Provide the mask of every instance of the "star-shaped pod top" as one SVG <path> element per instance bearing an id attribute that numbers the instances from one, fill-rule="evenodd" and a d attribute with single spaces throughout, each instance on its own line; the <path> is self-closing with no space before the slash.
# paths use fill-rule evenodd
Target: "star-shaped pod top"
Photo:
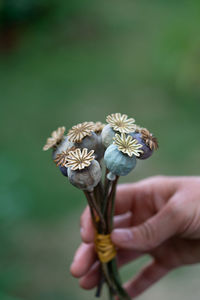
<path id="1" fill-rule="evenodd" d="M 63 166 L 61 167 L 65 166 L 65 165 L 67 162 L 67 157 L 70 151 L 74 151 L 76 149 L 74 146 L 69 149 L 70 150 L 62 151 L 62 152 L 57 154 L 55 160 L 54 158 L 54 162 L 56 163 L 56 166 Z"/>
<path id="2" fill-rule="evenodd" d="M 119 151 L 124 152 L 122 153 L 128 154 L 128 156 L 132 157 L 133 155 L 138 156 L 140 156 L 141 152 L 142 153 L 144 152 L 139 148 L 142 148 L 142 145 L 138 143 L 139 142 L 135 139 L 134 139 L 129 135 L 126 136 L 126 134 L 122 133 L 121 136 L 118 134 L 117 133 L 113 139 L 114 140 L 113 144 L 117 146 Z"/>
<path id="3" fill-rule="evenodd" d="M 158 148 L 158 143 L 157 138 L 153 136 L 153 134 L 149 132 L 150 131 L 145 128 L 142 128 L 141 133 L 143 139 L 152 151 L 153 150 L 157 150 Z"/>
<path id="4" fill-rule="evenodd" d="M 135 120 L 133 118 L 129 118 L 128 120 L 128 116 L 124 114 L 119 113 L 115 113 L 115 114 L 108 115 L 106 119 L 107 123 L 112 127 L 114 131 L 117 131 L 121 133 L 129 133 L 134 131 L 135 129 L 135 123 L 134 125 Z"/>
<path id="5" fill-rule="evenodd" d="M 45 151 L 51 148 L 53 148 L 57 146 L 62 140 L 64 135 L 65 129 L 64 125 L 63 127 L 60 127 L 56 130 L 51 133 L 51 137 L 48 138 L 45 145 L 44 144 L 43 150 Z"/>
<path id="6" fill-rule="evenodd" d="M 70 168 L 72 170 L 81 170 L 85 168 L 85 167 L 89 167 L 91 163 L 95 158 L 95 156 L 93 156 L 94 152 L 94 150 L 91 150 L 88 154 L 88 149 L 84 148 L 85 149 L 81 149 L 77 148 L 77 149 L 73 151 L 69 151 L 68 155 L 67 156 L 67 162 L 65 166 Z"/>
<path id="7" fill-rule="evenodd" d="M 137 126 L 135 131 L 141 134 L 142 139 L 143 139 L 148 147 L 152 150 L 157 150 L 159 146 L 158 147 L 158 142 L 156 137 L 151 133 L 150 132 L 148 129 L 141 127 Z"/>
<path id="8" fill-rule="evenodd" d="M 95 126 L 96 125 L 92 122 L 82 122 L 84 123 L 80 123 L 72 127 L 72 129 L 70 129 L 67 135 L 70 142 L 76 142 L 80 143 L 84 137 L 89 136 L 91 135 L 94 130 Z"/>
<path id="9" fill-rule="evenodd" d="M 103 129 L 106 125 L 104 123 L 97 121 L 99 122 L 94 123 L 94 132 L 98 134 L 99 133 L 101 133 Z"/>

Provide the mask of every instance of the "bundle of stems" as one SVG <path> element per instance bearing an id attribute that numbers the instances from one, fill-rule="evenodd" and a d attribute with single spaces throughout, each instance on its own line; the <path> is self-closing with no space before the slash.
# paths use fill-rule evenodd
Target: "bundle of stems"
<path id="1" fill-rule="evenodd" d="M 122 286 L 118 270 L 117 263 L 116 252 L 115 248 L 110 239 L 110 235 L 112 231 L 113 227 L 113 223 L 115 204 L 115 197 L 117 184 L 119 177 L 118 175 L 114 180 L 107 179 L 107 175 L 109 171 L 106 169 L 105 175 L 104 184 L 101 182 L 95 187 L 93 191 L 83 191 L 86 197 L 90 208 L 91 216 L 94 228 L 96 233 L 96 237 L 95 242 L 97 254 L 98 256 L 98 237 L 107 237 L 109 241 L 111 250 L 110 257 L 108 252 L 104 255 L 108 255 L 108 259 L 102 261 L 100 256 L 101 268 L 101 279 L 98 286 L 96 294 L 97 297 L 100 297 L 101 291 L 102 286 L 105 281 L 107 285 L 109 293 L 109 300 L 115 299 L 115 296 L 117 296 L 119 300 L 129 300 L 131 299 L 126 292 Z"/>

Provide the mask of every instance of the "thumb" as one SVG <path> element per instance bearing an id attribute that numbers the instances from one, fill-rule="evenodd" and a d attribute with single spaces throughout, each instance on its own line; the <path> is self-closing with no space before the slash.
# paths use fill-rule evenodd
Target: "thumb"
<path id="1" fill-rule="evenodd" d="M 116 229 L 112 231 L 111 237 L 114 244 L 120 248 L 137 250 L 144 251 L 150 250 L 158 246 L 166 240 L 176 234 L 180 225 L 179 218 L 177 218 L 170 206 L 166 206 L 166 207 L 145 222 L 137 226 L 132 227 L 123 229 Z"/>

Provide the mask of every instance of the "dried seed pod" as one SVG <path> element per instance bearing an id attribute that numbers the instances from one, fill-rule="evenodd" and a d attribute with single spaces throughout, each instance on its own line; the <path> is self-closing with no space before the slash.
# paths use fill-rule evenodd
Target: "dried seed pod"
<path id="1" fill-rule="evenodd" d="M 60 144 L 63 139 L 64 134 L 65 130 L 65 127 L 59 127 L 59 128 L 51 133 L 51 137 L 48 138 L 45 145 L 44 144 L 43 150 L 46 151 L 51 148 L 55 148 Z"/>
<path id="2" fill-rule="evenodd" d="M 67 177 L 68 177 L 68 168 L 64 166 L 60 166 L 59 164 L 59 169 L 64 176 Z"/>
<path id="3" fill-rule="evenodd" d="M 101 168 L 98 162 L 99 161 L 93 160 L 90 165 L 90 166 L 80 170 L 73 170 L 70 168 L 68 168 L 68 177 L 71 184 L 78 188 L 83 190 L 92 191 L 95 186 L 100 182 L 101 178 Z"/>
<path id="4" fill-rule="evenodd" d="M 117 145 L 119 151 L 120 151 L 126 154 L 131 157 L 133 155 L 138 156 L 136 157 L 140 156 L 143 151 L 141 150 L 142 146 L 143 145 L 139 144 L 137 140 L 132 138 L 130 135 L 126 135 L 125 133 L 120 134 L 122 135 L 116 134 L 115 137 L 112 139 L 114 140 L 113 144 Z"/>
<path id="5" fill-rule="evenodd" d="M 103 129 L 101 134 L 102 140 L 103 145 L 107 148 L 108 147 L 113 143 L 113 139 L 115 135 L 116 132 L 115 132 L 109 124 L 107 124 Z"/>
<path id="6" fill-rule="evenodd" d="M 158 147 L 157 139 L 146 129 L 144 128 L 140 128 L 142 129 L 138 132 L 136 132 L 130 133 L 131 136 L 138 141 L 138 143 L 142 145 L 142 146 L 141 150 L 144 152 L 137 158 L 142 159 L 146 159 L 150 157 L 153 153 L 153 151 L 157 149 Z"/>
<path id="7" fill-rule="evenodd" d="M 72 127 L 69 131 L 67 135 L 69 139 L 69 141 L 74 142 L 76 142 L 80 143 L 83 139 L 84 137 L 89 136 L 90 136 L 93 131 L 94 131 L 95 127 L 95 126 L 94 122 L 82 122 L 84 123 L 80 123 Z"/>
<path id="8" fill-rule="evenodd" d="M 98 143 L 98 137 L 93 131 L 92 133 L 91 131 L 90 136 L 86 136 L 80 141 L 82 142 L 77 142 L 75 143 L 75 147 L 78 148 L 82 149 L 86 148 L 90 151 L 93 150 L 95 151 L 97 147 Z"/>
<path id="9" fill-rule="evenodd" d="M 112 130 L 122 133 L 127 133 L 131 132 L 135 130 L 135 123 L 134 125 L 135 120 L 132 118 L 127 118 L 129 117 L 125 114 L 117 113 L 109 115 L 108 115 L 106 119 L 107 123 L 114 129 Z"/>
<path id="10" fill-rule="evenodd" d="M 75 147 L 75 144 L 74 143 L 69 141 L 68 137 L 66 136 L 64 139 L 53 152 L 52 155 L 53 160 L 55 160 L 57 155 L 63 153 L 61 152 L 65 152 L 74 147 Z"/>
<path id="11" fill-rule="evenodd" d="M 103 129 L 106 125 L 107 124 L 102 123 L 98 121 L 99 122 L 93 123 L 95 124 L 93 132 L 94 131 L 97 135 L 101 134 L 101 133 Z"/>
<path id="12" fill-rule="evenodd" d="M 102 137 L 100 133 L 98 136 L 98 141 L 97 146 L 95 150 L 95 159 L 99 161 L 101 161 L 104 156 L 105 151 L 106 149 L 102 142 Z"/>
<path id="13" fill-rule="evenodd" d="M 104 159 L 106 166 L 110 172 L 116 175 L 121 176 L 125 176 L 129 173 L 135 168 L 136 164 L 136 159 L 135 155 L 132 155 L 131 157 L 118 150 L 118 149 L 117 145 L 111 144 L 106 150 L 104 155 Z"/>

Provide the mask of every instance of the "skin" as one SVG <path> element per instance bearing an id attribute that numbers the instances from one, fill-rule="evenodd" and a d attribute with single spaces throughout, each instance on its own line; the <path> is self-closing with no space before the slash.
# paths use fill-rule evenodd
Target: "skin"
<path id="1" fill-rule="evenodd" d="M 200 263 L 200 177 L 173 177 L 157 176 L 134 183 L 119 185 L 117 192 L 115 212 L 114 227 L 111 237 L 118 250 L 117 252 L 118 264 L 121 266 L 132 261 L 145 254 L 149 254 L 153 260 L 138 273 L 135 277 L 130 279 L 124 286 L 130 296 L 134 299 L 173 269 L 186 265 Z M 71 268 L 71 272 L 74 277 L 79 278 L 80 286 L 85 289 L 92 289 L 98 284 L 100 277 L 100 266 L 95 253 L 93 244 L 94 236 L 94 232 L 90 216 L 89 208 L 87 207 L 83 213 L 81 219 L 81 235 L 83 242 L 76 252 Z"/>

